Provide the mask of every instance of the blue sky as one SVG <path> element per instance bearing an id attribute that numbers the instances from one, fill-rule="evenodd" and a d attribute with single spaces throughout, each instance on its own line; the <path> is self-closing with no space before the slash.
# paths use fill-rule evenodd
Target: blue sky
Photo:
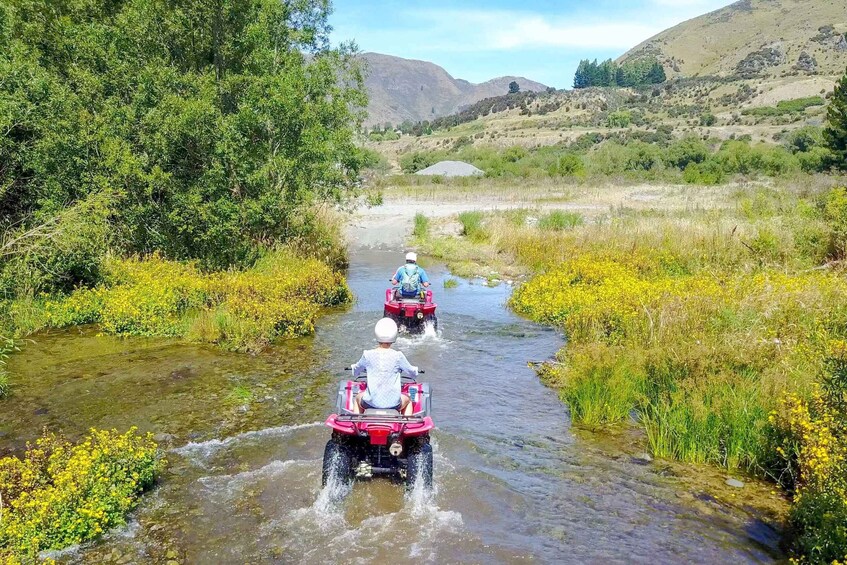
<path id="1" fill-rule="evenodd" d="M 504 0 L 414 1 L 388 0 L 334 0 L 335 11 L 331 17 L 333 43 L 354 39 L 361 50 L 431 61 L 442 66 L 454 77 L 480 82 L 502 75 L 524 76 L 559 88 L 571 86 L 574 72 L 581 58 L 614 58 L 654 34 L 683 21 L 729 4 L 732 0 L 530 0 L 508 2 Z"/>

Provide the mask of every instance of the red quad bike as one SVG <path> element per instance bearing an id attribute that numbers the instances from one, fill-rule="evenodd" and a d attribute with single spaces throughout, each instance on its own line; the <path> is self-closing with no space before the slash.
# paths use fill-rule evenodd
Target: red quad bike
<path id="1" fill-rule="evenodd" d="M 326 444 L 323 460 L 322 485 L 326 486 L 333 476 L 339 483 L 348 484 L 355 478 L 370 478 L 376 475 L 386 475 L 406 482 L 407 489 L 411 489 L 420 479 L 426 489 L 431 489 L 433 477 L 433 452 L 430 443 L 430 431 L 435 427 L 430 415 L 431 390 L 429 385 L 408 377 L 402 377 L 402 392 L 410 397 L 413 407 L 413 415 L 405 416 L 393 409 L 368 409 L 362 414 L 354 412 L 356 395 L 366 389 L 366 376 L 340 382 L 337 395 L 336 413 L 329 416 L 325 424 L 333 429 L 332 437 Z"/>
<path id="2" fill-rule="evenodd" d="M 433 294 L 431 290 L 427 290 L 416 297 L 408 298 L 402 297 L 396 289 L 386 289 L 383 317 L 392 318 L 397 324 L 399 329 L 411 333 L 422 333 L 427 323 L 431 323 L 434 329 L 438 329 L 438 322 L 435 312 L 437 306 L 433 301 Z"/>

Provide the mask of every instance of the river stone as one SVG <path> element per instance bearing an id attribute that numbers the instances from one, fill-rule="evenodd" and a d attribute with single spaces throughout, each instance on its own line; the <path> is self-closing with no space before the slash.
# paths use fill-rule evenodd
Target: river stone
<path id="1" fill-rule="evenodd" d="M 174 435 L 168 433 L 160 432 L 153 436 L 154 441 L 158 443 L 169 443 L 176 439 Z"/>
<path id="2" fill-rule="evenodd" d="M 744 487 L 744 483 L 741 481 L 733 478 L 729 478 L 726 480 L 726 484 L 731 487 L 736 488 L 740 488 Z"/>
<path id="3" fill-rule="evenodd" d="M 638 462 L 643 462 L 648 463 L 653 461 L 653 457 L 648 453 L 644 452 L 637 455 L 636 455 L 634 459 Z"/>

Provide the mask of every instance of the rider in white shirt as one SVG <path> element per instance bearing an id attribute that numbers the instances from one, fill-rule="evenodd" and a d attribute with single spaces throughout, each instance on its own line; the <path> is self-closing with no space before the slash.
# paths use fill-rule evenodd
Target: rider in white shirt
<path id="1" fill-rule="evenodd" d="M 375 325 L 375 333 L 379 347 L 364 351 L 360 360 L 351 367 L 355 378 L 367 374 L 367 389 L 356 397 L 356 404 L 360 412 L 370 408 L 398 410 L 405 414 L 411 409 L 409 396 L 401 394 L 401 374 L 414 378 L 418 375 L 418 368 L 410 364 L 404 354 L 390 348 L 397 338 L 398 330 L 397 324 L 389 318 L 383 318 Z"/>

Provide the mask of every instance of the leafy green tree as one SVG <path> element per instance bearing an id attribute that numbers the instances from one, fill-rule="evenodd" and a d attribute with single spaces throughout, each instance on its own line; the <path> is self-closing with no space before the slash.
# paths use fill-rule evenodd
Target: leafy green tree
<path id="1" fill-rule="evenodd" d="M 519 84 L 515 81 L 511 81 L 509 85 L 509 94 L 516 94 L 520 92 L 520 88 Z"/>
<path id="2" fill-rule="evenodd" d="M 110 227 L 111 243 L 120 251 L 145 253 L 159 250 L 171 258 L 199 258 L 207 266 L 219 267 L 251 260 L 258 246 L 294 238 L 309 229 L 311 204 L 319 200 L 342 201 L 354 190 L 362 160 L 353 135 L 366 101 L 354 47 L 329 48 L 329 0 L 243 0 L 111 0 L 7 0 L 0 4 L 0 232 L 12 235 L 52 223 L 63 211 L 96 196 L 108 205 L 96 207 Z M 64 277 L 73 279 L 73 265 L 67 264 Z"/>
<path id="3" fill-rule="evenodd" d="M 847 73 L 837 85 L 832 95 L 827 112 L 827 126 L 824 132 L 824 140 L 832 155 L 832 165 L 841 170 L 847 170 Z"/>

